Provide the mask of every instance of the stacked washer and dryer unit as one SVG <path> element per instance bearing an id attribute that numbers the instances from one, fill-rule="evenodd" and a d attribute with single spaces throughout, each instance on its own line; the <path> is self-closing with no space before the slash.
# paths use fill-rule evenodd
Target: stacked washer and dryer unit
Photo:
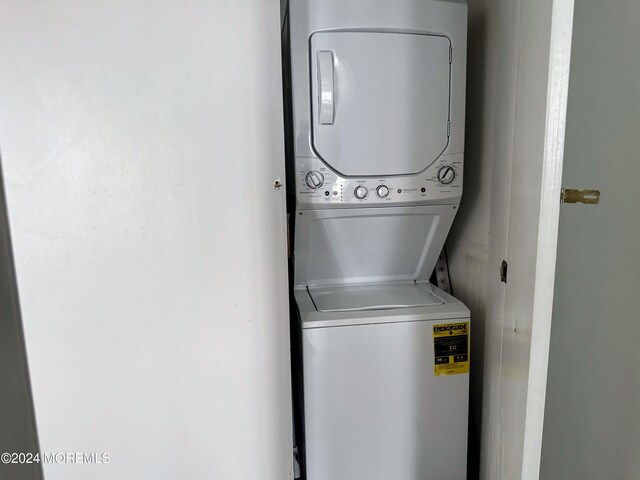
<path id="1" fill-rule="evenodd" d="M 302 355 L 301 407 L 298 441 L 304 440 L 306 480 L 463 480 L 466 474 L 469 348 L 469 311 L 462 303 L 428 282 L 461 200 L 463 172 L 467 6 L 460 0 L 289 0 L 284 57 L 289 57 L 292 153 L 289 167 L 295 192 L 294 287 L 299 345 Z"/>

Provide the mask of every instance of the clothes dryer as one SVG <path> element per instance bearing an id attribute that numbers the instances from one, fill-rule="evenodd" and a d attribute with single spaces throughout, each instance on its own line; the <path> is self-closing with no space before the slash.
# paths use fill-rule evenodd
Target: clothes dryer
<path id="1" fill-rule="evenodd" d="M 385 0 L 297 0 L 289 2 L 285 25 L 287 68 L 287 86 L 290 80 L 290 115 L 293 177 L 297 209 L 353 208 L 429 204 L 458 204 L 462 195 L 464 144 L 467 6 L 461 0 L 401 0 L 391 3 Z"/>

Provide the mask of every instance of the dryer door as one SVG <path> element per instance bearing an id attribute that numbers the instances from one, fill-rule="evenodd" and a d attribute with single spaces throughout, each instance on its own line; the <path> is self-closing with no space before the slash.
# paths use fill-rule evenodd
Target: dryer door
<path id="1" fill-rule="evenodd" d="M 321 32 L 311 35 L 310 60 L 312 91 L 312 141 L 315 151 L 326 164 L 344 176 L 382 176 L 415 174 L 425 169 L 443 153 L 448 144 L 448 132 L 450 89 L 450 40 L 443 36 L 417 34 L 352 31 L 348 32 Z"/>

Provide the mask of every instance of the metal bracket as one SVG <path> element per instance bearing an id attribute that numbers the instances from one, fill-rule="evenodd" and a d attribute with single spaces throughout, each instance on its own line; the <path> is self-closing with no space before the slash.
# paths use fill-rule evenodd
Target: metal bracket
<path id="1" fill-rule="evenodd" d="M 502 260 L 499 271 L 500 277 L 501 282 L 506 283 L 507 283 L 508 264 L 506 260 Z"/>
<path id="2" fill-rule="evenodd" d="M 452 294 L 451 286 L 450 281 L 447 258 L 444 246 L 437 261 L 435 269 L 435 274 L 438 286 L 442 290 L 450 294 Z"/>
<path id="3" fill-rule="evenodd" d="M 587 190 L 567 189 L 563 188 L 561 192 L 561 204 L 567 203 L 568 204 L 582 203 L 583 204 L 594 205 L 599 203 L 600 197 L 600 191 L 593 189 Z"/>

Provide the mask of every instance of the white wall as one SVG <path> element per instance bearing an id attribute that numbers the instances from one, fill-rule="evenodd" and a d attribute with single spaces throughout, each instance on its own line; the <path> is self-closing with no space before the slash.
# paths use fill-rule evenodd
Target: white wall
<path id="1" fill-rule="evenodd" d="M 508 226 L 508 207 L 510 189 L 514 127 L 513 122 L 516 100 L 516 93 L 519 20 L 519 2 L 495 0 L 469 0 L 467 108 L 465 151 L 465 183 L 461 207 L 447 242 L 452 283 L 455 296 L 465 302 L 471 311 L 472 325 L 471 410 L 476 429 L 480 432 L 484 383 L 484 366 L 485 354 L 496 362 L 498 369 L 501 344 L 500 318 L 486 318 L 501 313 L 504 300 L 504 286 L 499 280 L 499 264 L 506 256 L 506 230 Z M 487 322 L 491 332 L 498 334 L 497 341 L 489 344 L 490 351 L 485 352 L 485 341 Z M 490 382 L 500 376 L 490 369 L 485 381 Z"/>
<path id="2" fill-rule="evenodd" d="M 640 257 L 638 253 L 640 189 L 640 47 L 640 5 L 637 0 L 577 0 L 576 4 L 565 159 L 564 186 L 576 188 L 598 188 L 603 193 L 598 206 L 562 205 L 561 218 L 541 475 L 544 480 L 640 479 L 640 349 L 640 317 L 637 303 L 640 280 Z"/>
<path id="3" fill-rule="evenodd" d="M 274 190 L 273 180 L 284 177 L 278 2 L 253 0 L 204 2 L 101 0 L 18 0 L 0 2 L 0 149 L 40 445 L 42 452 L 109 452 L 109 465 L 44 465 L 46 480 L 101 479 L 286 479 L 291 473 L 291 431 L 284 189 Z"/>

